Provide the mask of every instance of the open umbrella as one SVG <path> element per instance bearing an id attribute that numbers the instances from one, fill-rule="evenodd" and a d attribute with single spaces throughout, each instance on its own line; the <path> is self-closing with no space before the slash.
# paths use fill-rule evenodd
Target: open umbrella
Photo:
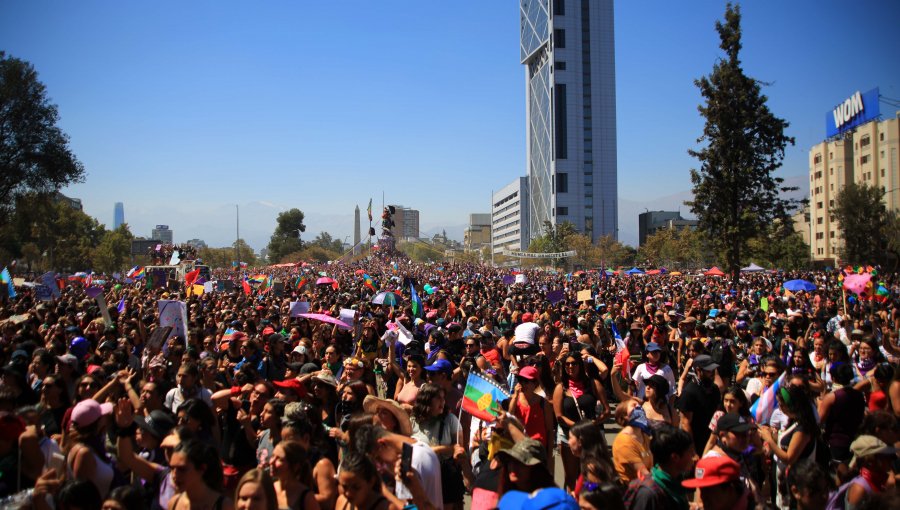
<path id="1" fill-rule="evenodd" d="M 787 290 L 792 292 L 803 291 L 810 292 L 816 290 L 817 286 L 811 282 L 801 279 L 797 279 L 784 282 L 783 287 Z"/>
<path id="2" fill-rule="evenodd" d="M 327 277 L 321 277 L 316 280 L 316 285 L 327 285 L 332 284 L 336 281 L 331 278 Z"/>
<path id="3" fill-rule="evenodd" d="M 356 276 L 357 275 L 362 275 L 366 272 L 362 269 L 359 269 L 355 271 Z"/>
<path id="4" fill-rule="evenodd" d="M 397 296 L 392 292 L 386 292 L 380 292 L 370 301 L 374 304 L 377 304 L 391 306 L 397 306 Z"/>
<path id="5" fill-rule="evenodd" d="M 309 313 L 303 313 L 298 316 L 305 318 L 319 321 L 335 325 L 343 329 L 352 329 L 352 327 L 339 319 L 328 315 L 323 314 Z"/>

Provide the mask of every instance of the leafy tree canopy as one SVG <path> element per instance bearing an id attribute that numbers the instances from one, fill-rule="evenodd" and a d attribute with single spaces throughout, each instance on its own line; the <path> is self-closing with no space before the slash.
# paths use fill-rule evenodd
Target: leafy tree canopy
<path id="1" fill-rule="evenodd" d="M 304 213 L 298 209 L 294 208 L 280 213 L 279 214 L 276 221 L 276 228 L 270 239 L 268 247 L 270 261 L 278 261 L 282 259 L 290 253 L 300 251 L 303 247 L 300 235 L 307 230 L 303 222 L 304 220 Z"/>

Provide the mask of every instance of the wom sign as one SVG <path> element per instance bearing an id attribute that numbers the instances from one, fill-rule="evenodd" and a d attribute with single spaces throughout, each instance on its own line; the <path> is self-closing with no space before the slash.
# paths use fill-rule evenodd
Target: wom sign
<path id="1" fill-rule="evenodd" d="M 839 104 L 830 112 L 826 114 L 826 133 L 829 138 L 836 136 L 852 128 L 873 120 L 880 115 L 879 106 L 879 89 L 875 88 L 865 93 L 856 92 Z"/>

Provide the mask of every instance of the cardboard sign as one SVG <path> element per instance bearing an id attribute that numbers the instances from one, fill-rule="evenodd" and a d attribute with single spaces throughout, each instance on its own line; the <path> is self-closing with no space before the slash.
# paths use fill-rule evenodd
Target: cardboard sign
<path id="1" fill-rule="evenodd" d="M 577 301 L 582 302 L 586 301 L 590 301 L 593 299 L 591 293 L 591 289 L 588 289 L 584 290 L 578 291 L 577 296 Z"/>
<path id="2" fill-rule="evenodd" d="M 185 303 L 181 301 L 169 300 L 158 300 L 159 318 L 159 325 L 163 327 L 172 326 L 172 335 L 182 336 L 187 341 L 187 308 Z"/>
<path id="3" fill-rule="evenodd" d="M 210 293 L 214 292 L 217 287 L 216 282 L 204 282 L 203 286 L 204 288 L 204 294 L 206 293 Z"/>
<path id="4" fill-rule="evenodd" d="M 284 295 L 284 283 L 278 280 L 273 281 L 273 292 L 275 296 L 280 297 Z"/>
<path id="5" fill-rule="evenodd" d="M 60 290 L 56 280 L 55 273 L 51 272 L 48 272 L 41 276 L 41 279 L 44 285 L 48 287 L 51 293 L 53 298 L 59 298 L 61 294 L 60 295 Z"/>
<path id="6" fill-rule="evenodd" d="M 308 313 L 310 305 L 309 302 L 303 301 L 298 301 L 296 302 L 290 302 L 290 317 L 296 317 L 304 313 Z"/>
<path id="7" fill-rule="evenodd" d="M 223 280 L 225 281 L 220 281 L 220 290 L 224 292 L 231 292 L 234 290 L 235 286 L 234 282 L 231 280 Z"/>
<path id="8" fill-rule="evenodd" d="M 351 328 L 354 326 L 355 322 L 356 311 L 352 309 L 341 308 L 340 313 L 339 320 Z"/>
<path id="9" fill-rule="evenodd" d="M 46 285 L 40 284 L 34 286 L 35 297 L 42 301 L 51 301 L 53 298 L 52 288 Z M 57 285 L 54 283 L 54 288 Z M 58 292 L 58 286 L 57 289 Z"/>
<path id="10" fill-rule="evenodd" d="M 168 338 L 172 330 L 172 327 L 156 327 L 153 331 L 147 343 L 147 347 L 151 352 L 155 352 L 161 349 L 161 348 Z"/>
<path id="11" fill-rule="evenodd" d="M 102 293 L 95 298 L 95 299 L 99 307 L 100 312 L 106 326 L 110 327 L 114 325 L 114 323 L 111 318 L 108 309 L 107 304 L 105 300 L 105 297 Z"/>
<path id="12" fill-rule="evenodd" d="M 518 274 L 516 275 L 515 276 L 515 283 L 519 284 L 523 284 L 528 282 L 527 281 L 526 275 L 522 274 Z"/>

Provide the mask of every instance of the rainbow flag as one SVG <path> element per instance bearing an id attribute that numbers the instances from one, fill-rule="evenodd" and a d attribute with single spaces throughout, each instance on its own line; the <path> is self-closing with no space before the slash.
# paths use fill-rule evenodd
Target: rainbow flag
<path id="1" fill-rule="evenodd" d="M 137 280 L 145 277 L 146 273 L 144 267 L 136 267 L 136 268 L 130 277 L 134 280 Z"/>
<path id="2" fill-rule="evenodd" d="M 372 200 L 370 197 L 370 199 L 367 210 L 368 218 L 369 222 L 371 223 L 373 219 L 372 210 Z"/>
<path id="3" fill-rule="evenodd" d="M 267 275 L 263 274 L 259 274 L 251 276 L 247 279 L 250 283 L 263 283 L 268 279 Z"/>
<path id="4" fill-rule="evenodd" d="M 415 290 L 414 285 L 410 284 L 411 292 L 412 310 L 414 317 L 419 317 L 424 315 L 424 309 L 422 301 L 419 297 Z"/>
<path id="5" fill-rule="evenodd" d="M 776 397 L 776 393 L 782 385 L 784 381 L 785 374 L 784 373 L 767 389 L 766 389 L 756 402 L 751 406 L 750 411 L 751 415 L 755 418 L 757 424 L 768 424 L 774 411 L 778 406 Z"/>
<path id="6" fill-rule="evenodd" d="M 296 283 L 296 287 L 298 290 L 301 289 L 309 283 L 309 279 L 305 277 L 299 277 Z"/>
<path id="7" fill-rule="evenodd" d="M 478 373 L 473 371 L 469 373 L 462 401 L 462 409 L 475 417 L 487 422 L 493 422 L 497 417 L 501 409 L 501 402 L 507 399 L 511 396 L 497 385 L 497 384 Z"/>
<path id="8" fill-rule="evenodd" d="M 370 288 L 373 292 L 377 291 L 374 280 L 373 279 L 370 275 L 364 273 L 363 275 L 364 283 L 366 286 Z"/>

